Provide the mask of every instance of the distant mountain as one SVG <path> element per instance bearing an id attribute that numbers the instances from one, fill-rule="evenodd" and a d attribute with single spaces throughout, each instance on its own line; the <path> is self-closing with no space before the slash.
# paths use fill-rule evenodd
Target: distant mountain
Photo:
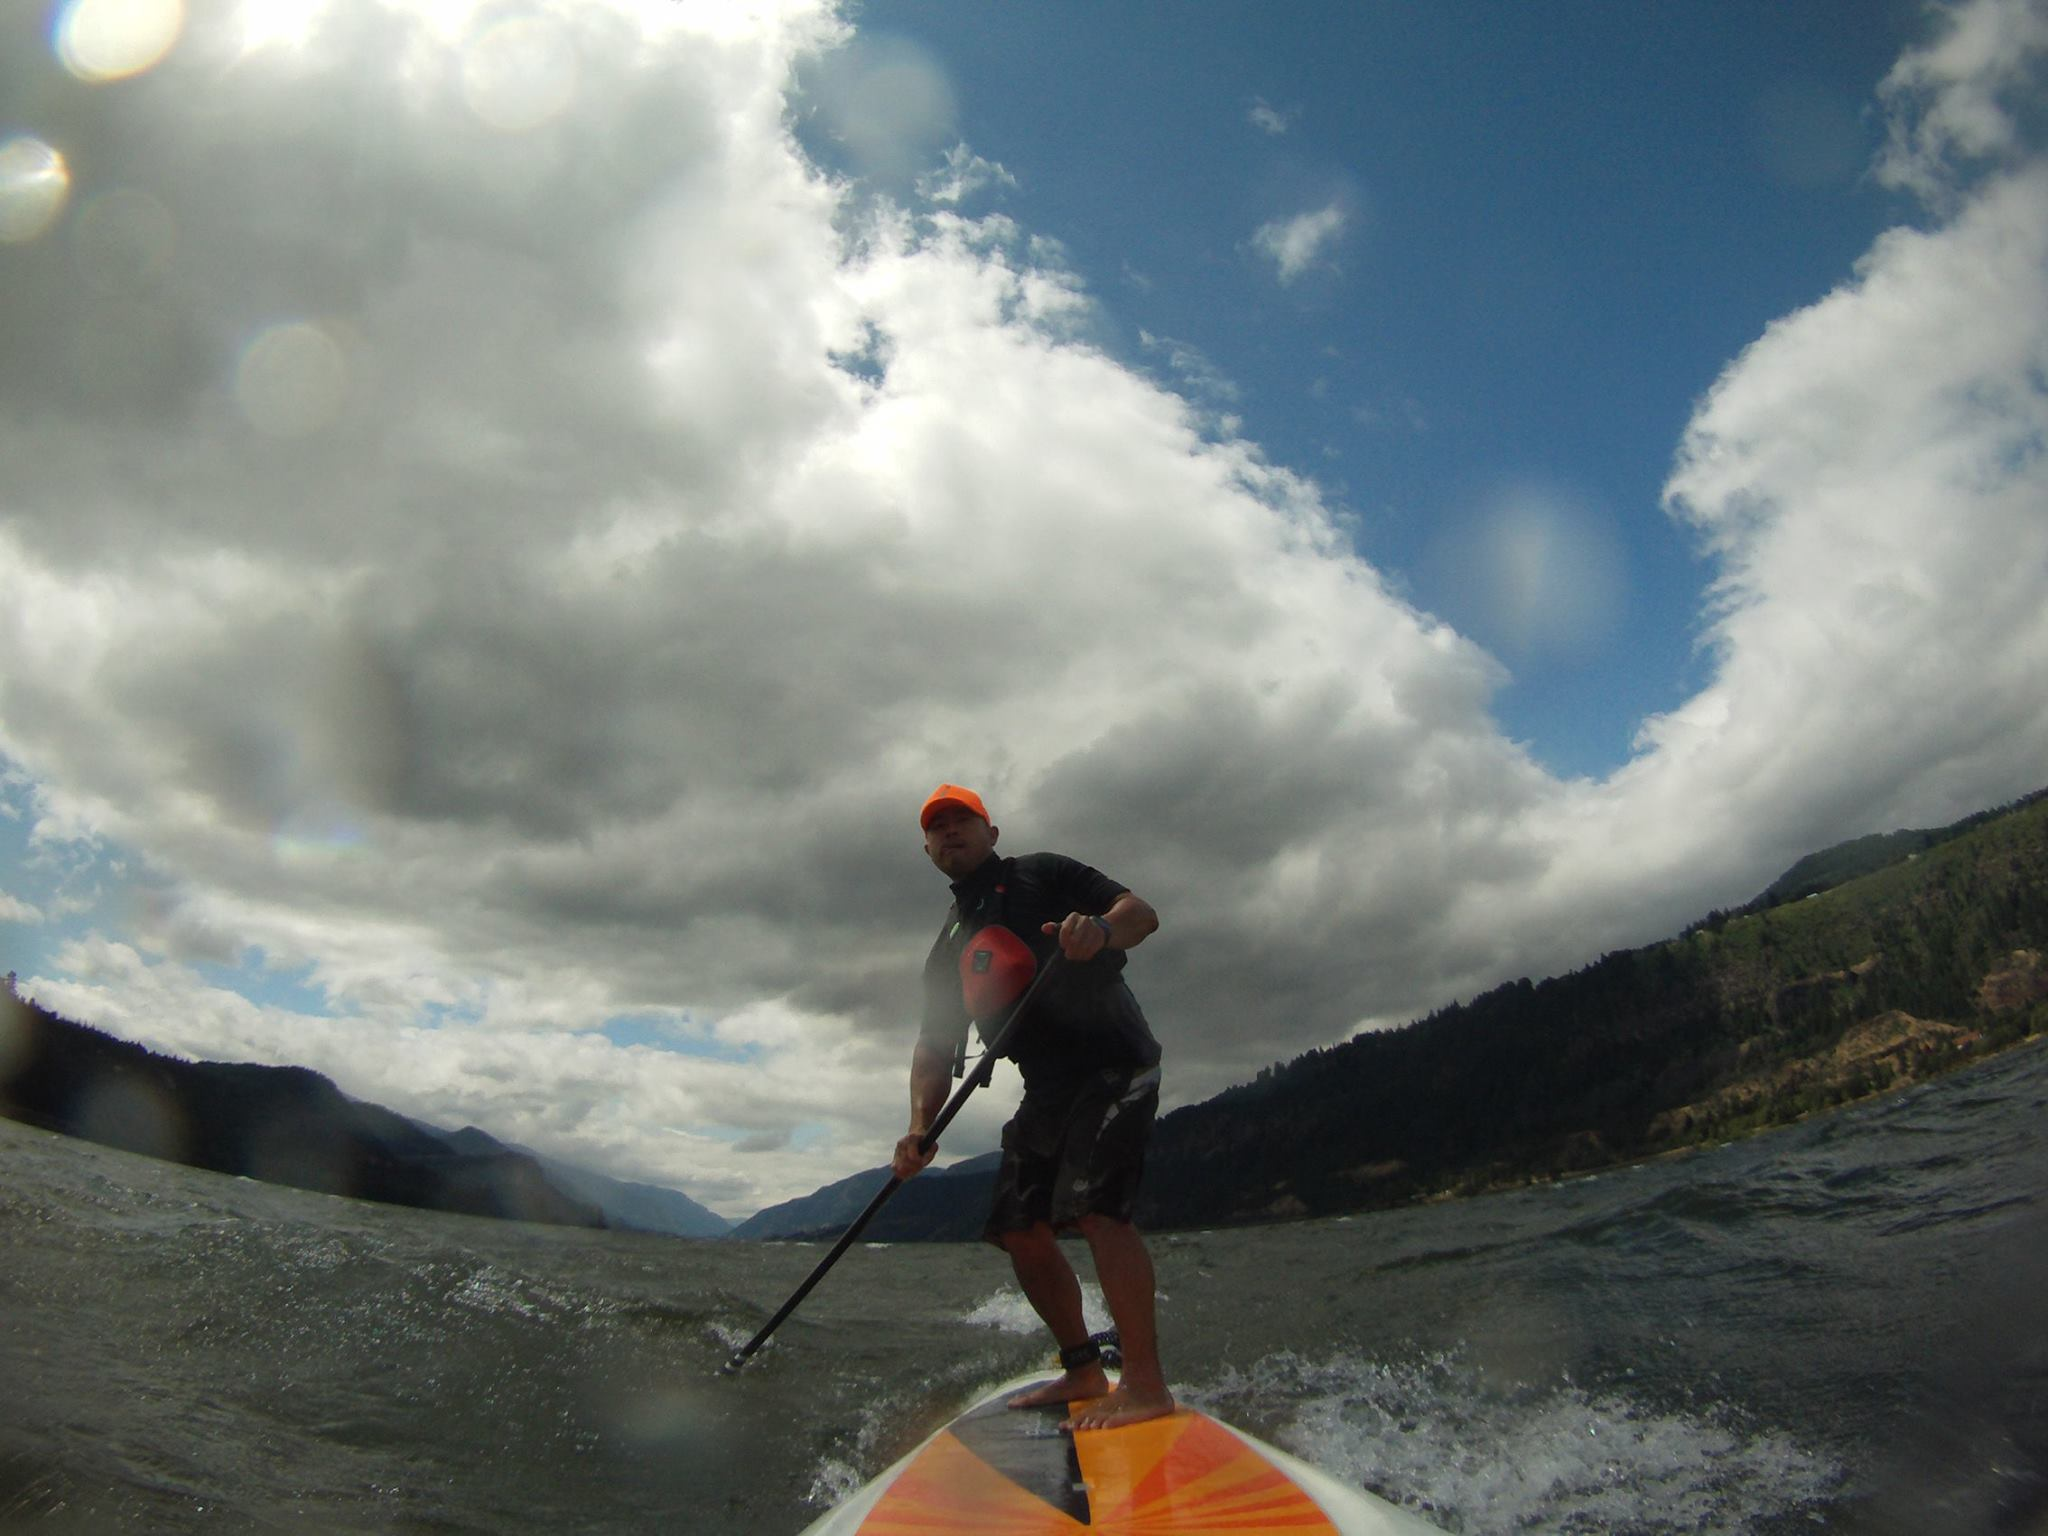
<path id="1" fill-rule="evenodd" d="M 549 1158 L 538 1159 L 550 1179 L 573 1196 L 599 1206 L 611 1228 L 696 1238 L 726 1237 L 734 1224 L 678 1190 L 667 1187 L 620 1180 Z"/>
<path id="2" fill-rule="evenodd" d="M 0 1115 L 81 1138 L 190 1165 L 326 1193 L 471 1215 L 599 1228 L 606 1224 L 598 1204 L 556 1185 L 533 1157 L 502 1147 L 487 1137 L 461 1148 L 382 1107 L 349 1099 L 328 1079 L 305 1068 L 182 1062 L 58 1016 L 16 995 L 11 976 L 0 992 Z"/>
<path id="3" fill-rule="evenodd" d="M 869 1225 L 863 1236 L 877 1241 L 959 1240 L 979 1237 L 991 1198 L 1001 1153 L 991 1152 L 942 1169 L 931 1169 L 902 1185 Z M 731 1229 L 727 1236 L 744 1239 L 835 1239 L 865 1208 L 892 1174 L 886 1165 L 832 1183 L 807 1196 L 764 1209 Z"/>
<path id="4" fill-rule="evenodd" d="M 1779 1124 L 1920 1079 L 2037 1035 L 2048 1025 L 2048 790 L 1944 828 L 1857 839 L 1802 860 L 1739 913 L 1714 912 L 1676 940 L 1612 954 L 1566 977 L 1510 983 L 1398 1030 L 1371 1033 L 1262 1071 L 1256 1081 L 1162 1117 L 1153 1136 L 1138 1220 L 1155 1228 L 1261 1221 L 1380 1208 L 1586 1171 Z M 911 1180 L 868 1229 L 879 1238 L 969 1238 L 981 1230 L 994 1159 L 982 1176 Z M 841 1230 L 887 1176 L 879 1169 L 758 1214 L 732 1236 L 821 1236 Z"/>
<path id="5" fill-rule="evenodd" d="M 600 1209 L 609 1228 L 702 1238 L 725 1237 L 733 1224 L 676 1189 L 621 1180 L 535 1153 L 531 1149 L 501 1142 L 474 1126 L 451 1132 L 415 1120 L 422 1130 L 441 1139 L 459 1151 L 480 1155 L 511 1151 L 533 1158 L 553 1184 L 575 1198 Z"/>

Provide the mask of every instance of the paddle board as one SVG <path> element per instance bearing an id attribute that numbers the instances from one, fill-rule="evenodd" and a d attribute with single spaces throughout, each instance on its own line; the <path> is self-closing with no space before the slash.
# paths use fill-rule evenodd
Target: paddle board
<path id="1" fill-rule="evenodd" d="M 1069 1408 L 1009 1409 L 1007 1401 L 1044 1378 L 1022 1378 L 998 1388 L 810 1527 L 803 1536 L 1038 1536 L 1087 1530 L 1099 1536 L 1254 1536 L 1265 1531 L 1300 1536 L 1443 1536 L 1437 1528 L 1399 1507 L 1348 1486 L 1305 1462 L 1184 1405 L 1167 1417 L 1107 1430 L 1061 1431 Z"/>

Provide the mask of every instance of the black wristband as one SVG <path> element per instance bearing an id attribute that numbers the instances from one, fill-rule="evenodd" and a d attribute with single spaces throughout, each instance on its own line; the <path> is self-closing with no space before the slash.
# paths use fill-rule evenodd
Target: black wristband
<path id="1" fill-rule="evenodd" d="M 1102 929 L 1105 949 L 1111 947 L 1114 935 L 1112 926 L 1106 917 L 1099 915 L 1094 915 L 1090 919 Z"/>

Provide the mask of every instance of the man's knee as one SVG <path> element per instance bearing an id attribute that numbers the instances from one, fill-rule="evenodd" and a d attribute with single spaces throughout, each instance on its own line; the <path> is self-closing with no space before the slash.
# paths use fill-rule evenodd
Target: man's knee
<path id="1" fill-rule="evenodd" d="M 1075 1224 L 1091 1246 L 1105 1239 L 1113 1241 L 1136 1236 L 1136 1229 L 1130 1220 L 1096 1212 L 1089 1212 L 1081 1215 Z"/>
<path id="2" fill-rule="evenodd" d="M 1037 1223 L 1028 1227 L 1008 1230 L 997 1235 L 997 1243 L 1015 1259 L 1039 1258 L 1057 1249 L 1056 1236 L 1048 1223 Z"/>

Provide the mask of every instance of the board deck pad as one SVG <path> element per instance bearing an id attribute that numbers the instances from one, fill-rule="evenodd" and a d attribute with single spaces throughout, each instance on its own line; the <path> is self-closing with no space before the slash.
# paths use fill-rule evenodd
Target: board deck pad
<path id="1" fill-rule="evenodd" d="M 1244 1441 L 1201 1413 L 1181 1407 L 1173 1415 L 1111 1430 L 1065 1433 L 1058 1426 L 1070 1410 L 1057 1406 L 1013 1411 L 998 1397 L 956 1420 L 903 1469 L 858 1527 L 860 1536 L 929 1536 L 970 1530 L 980 1536 L 1024 1536 L 1088 1530 L 1112 1536 L 1168 1531 L 1177 1536 L 1245 1536 L 1246 1532 L 1337 1533 L 1317 1501 Z"/>
<path id="2" fill-rule="evenodd" d="M 1058 1405 L 1022 1410 L 1008 1408 L 1006 1399 L 998 1396 L 954 1422 L 948 1431 L 974 1456 L 1024 1490 L 1083 1526 L 1091 1525 L 1091 1507 L 1074 1437 L 1058 1428 L 1070 1410 Z"/>

